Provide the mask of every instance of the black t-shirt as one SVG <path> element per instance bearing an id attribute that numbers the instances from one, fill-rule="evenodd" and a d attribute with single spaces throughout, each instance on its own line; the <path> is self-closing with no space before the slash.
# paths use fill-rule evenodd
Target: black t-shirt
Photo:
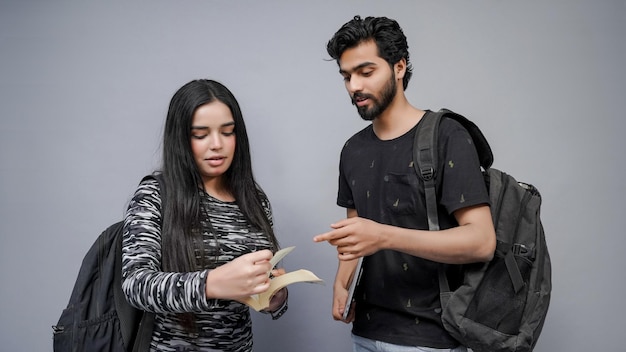
<path id="1" fill-rule="evenodd" d="M 440 318 L 441 308 L 439 299 L 438 268 L 440 264 L 396 251 L 384 250 L 368 256 L 364 262 L 364 270 L 356 299 L 356 317 L 353 327 L 353 334 L 394 344 L 445 348 L 455 347 L 458 343 L 443 328 Z M 357 133 L 347 141 L 341 153 L 337 205 L 356 209 L 359 216 L 381 223 L 406 228 L 428 230 L 423 184 L 413 168 L 413 143 L 416 127 L 400 137 L 390 140 L 379 140 L 371 125 Z M 488 194 L 483 179 L 476 150 L 467 131 L 456 121 L 444 119 L 439 127 L 437 192 L 439 221 L 442 229 L 458 226 L 452 212 L 465 207 L 489 203 Z"/>

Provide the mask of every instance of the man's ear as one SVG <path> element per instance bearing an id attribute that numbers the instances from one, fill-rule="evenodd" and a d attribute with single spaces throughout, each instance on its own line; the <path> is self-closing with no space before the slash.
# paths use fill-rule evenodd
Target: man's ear
<path id="1" fill-rule="evenodd" d="M 406 59 L 402 58 L 393 66 L 394 71 L 396 79 L 402 81 L 406 72 Z"/>

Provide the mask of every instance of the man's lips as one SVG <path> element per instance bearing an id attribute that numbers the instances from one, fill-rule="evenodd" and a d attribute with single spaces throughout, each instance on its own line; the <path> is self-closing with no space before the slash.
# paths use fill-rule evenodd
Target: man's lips
<path id="1" fill-rule="evenodd" d="M 359 107 L 363 106 L 367 104 L 370 98 L 370 96 L 369 95 L 361 94 L 355 94 L 352 99 L 353 104 Z"/>

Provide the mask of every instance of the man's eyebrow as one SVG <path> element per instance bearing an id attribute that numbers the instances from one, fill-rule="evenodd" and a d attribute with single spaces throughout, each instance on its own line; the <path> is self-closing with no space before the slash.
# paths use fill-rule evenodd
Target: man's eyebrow
<path id="1" fill-rule="evenodd" d="M 350 70 L 348 70 L 340 69 L 339 72 L 341 74 L 345 74 L 349 73 L 365 68 L 365 67 L 374 66 L 377 64 L 373 62 L 364 62 L 354 67 Z"/>

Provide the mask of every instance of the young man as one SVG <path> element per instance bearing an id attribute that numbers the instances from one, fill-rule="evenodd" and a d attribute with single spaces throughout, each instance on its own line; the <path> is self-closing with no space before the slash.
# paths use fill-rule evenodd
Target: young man
<path id="1" fill-rule="evenodd" d="M 437 188 L 439 216 L 441 231 L 429 231 L 424 196 L 424 187 L 413 168 L 412 146 L 417 124 L 427 112 L 409 104 L 404 92 L 412 75 L 406 38 L 396 21 L 383 17 L 368 17 L 364 19 L 357 16 L 340 28 L 326 46 L 329 55 L 336 60 L 353 104 L 362 118 L 373 122 L 347 141 L 341 153 L 337 204 L 347 209 L 347 218 L 331 225 L 332 231 L 314 237 L 315 242 L 327 241 L 338 250 L 339 266 L 335 281 L 332 313 L 335 320 L 341 320 L 348 294 L 347 287 L 359 257 L 364 257 L 364 269 L 355 298 L 355 310 L 344 322 L 353 322 L 354 351 L 466 351 L 445 330 L 441 323 L 438 278 L 438 268 L 444 264 L 450 274 L 460 264 L 491 260 L 495 249 L 495 234 L 490 213 L 488 195 L 482 176 L 476 151 L 466 130 L 454 121 L 445 118 L 440 127 L 438 149 L 440 163 Z"/>

